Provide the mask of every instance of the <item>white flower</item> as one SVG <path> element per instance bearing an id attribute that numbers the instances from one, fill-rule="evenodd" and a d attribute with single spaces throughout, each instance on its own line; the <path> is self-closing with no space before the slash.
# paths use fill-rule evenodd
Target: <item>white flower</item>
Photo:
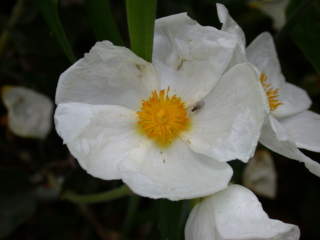
<path id="1" fill-rule="evenodd" d="M 290 83 L 286 82 L 282 72 L 272 37 L 269 33 L 262 33 L 249 45 L 246 51 L 246 58 L 241 54 L 233 58 L 233 64 L 235 64 L 248 61 L 255 65 L 260 75 L 260 81 L 265 91 L 265 95 L 269 104 L 269 113 L 266 118 L 259 141 L 265 146 L 277 153 L 289 158 L 303 162 L 308 169 L 317 176 L 320 176 L 320 164 L 314 161 L 301 152 L 299 148 L 307 149 L 311 151 L 320 152 L 320 115 L 308 110 L 311 104 L 311 100 L 304 90 Z M 243 46 L 239 49 L 245 48 L 245 43 L 243 31 L 229 15 L 226 9 L 221 4 L 219 17 L 221 22 L 226 26 L 226 31 L 234 35 L 238 40 L 238 44 Z"/>
<path id="2" fill-rule="evenodd" d="M 11 131 L 15 134 L 22 137 L 37 138 L 45 138 L 51 129 L 52 114 L 53 108 L 53 104 L 49 98 L 41 94 L 29 89 L 22 87 L 6 86 L 2 88 L 1 94 L 4 104 L 8 111 L 8 125 Z"/>
<path id="3" fill-rule="evenodd" d="M 263 33 L 251 43 L 247 49 L 248 60 L 256 66 L 261 73 L 260 81 L 262 81 L 269 99 L 270 112 L 266 120 L 261 133 L 260 142 L 270 149 L 286 157 L 303 162 L 308 169 L 317 176 L 320 176 L 320 164 L 314 161 L 301 152 L 299 148 L 307 149 L 311 151 L 320 152 L 320 115 L 308 110 L 311 104 L 311 100 L 304 90 L 290 83 L 286 82 L 281 70 L 274 44 L 271 35 L 267 33 Z"/>
<path id="4" fill-rule="evenodd" d="M 256 151 L 255 156 L 250 160 L 245 169 L 243 173 L 243 185 L 253 191 L 257 194 L 266 197 L 271 198 L 275 198 L 276 194 L 277 182 L 276 183 L 277 176 L 272 156 L 268 151 L 262 150 L 258 150 L 260 151 Z"/>
<path id="5" fill-rule="evenodd" d="M 226 187 L 232 174 L 232 170 L 226 162 L 236 158 L 246 161 L 253 155 L 264 119 L 263 90 L 258 81 L 258 76 L 249 63 L 241 64 L 228 69 L 231 59 L 237 50 L 236 46 L 237 42 L 233 35 L 210 27 L 203 27 L 184 14 L 176 14 L 156 21 L 152 64 L 145 61 L 124 47 L 118 47 L 107 41 L 98 42 L 85 57 L 74 64 L 60 76 L 56 94 L 57 109 L 55 115 L 56 129 L 80 164 L 91 175 L 104 179 L 122 179 L 135 193 L 152 198 L 168 198 L 172 200 L 205 196 L 220 190 Z"/>
<path id="6" fill-rule="evenodd" d="M 251 240 L 255 239 L 264 240 L 295 240 L 299 239 L 300 233 L 299 229 L 296 225 L 287 224 L 277 220 L 271 219 L 268 216 L 264 211 L 260 203 L 254 194 L 249 190 L 239 185 L 231 185 L 226 189 L 207 198 L 195 206 L 188 218 L 185 229 L 185 240 Z"/>
<path id="7" fill-rule="evenodd" d="M 279 30 L 285 25 L 286 19 L 286 9 L 289 3 L 289 0 L 249 0 L 249 5 L 255 8 L 257 8 L 267 15 L 272 18 L 273 22 L 273 25 L 274 29 Z"/>

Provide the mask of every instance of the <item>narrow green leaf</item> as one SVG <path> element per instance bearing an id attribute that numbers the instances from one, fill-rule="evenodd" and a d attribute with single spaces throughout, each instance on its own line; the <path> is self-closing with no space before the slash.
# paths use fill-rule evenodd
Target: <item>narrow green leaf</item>
<path id="1" fill-rule="evenodd" d="M 153 34 L 154 32 L 154 24 L 156 12 L 156 6 L 157 0 L 126 0 L 126 5 L 128 25 L 129 31 L 131 50 L 141 57 L 148 61 L 152 61 Z"/>
<path id="2" fill-rule="evenodd" d="M 101 41 L 102 40 L 109 40 L 115 44 L 120 45 L 124 45 L 122 40 L 116 24 L 113 18 L 110 6 L 109 0 L 86 0 L 86 8 L 90 24 L 95 34 L 97 40 Z"/>
<path id="3" fill-rule="evenodd" d="M 73 53 L 72 48 L 69 42 L 62 26 L 58 12 L 58 1 L 56 0 L 37 0 L 36 3 L 50 30 L 53 34 L 57 40 L 60 46 L 67 57 L 70 61 L 70 62 L 74 62 L 76 59 Z"/>
<path id="4" fill-rule="evenodd" d="M 320 18 L 320 1 L 314 0 L 306 0 L 302 2 L 299 0 L 292 0 L 288 8 L 287 14 L 290 20 L 290 16 L 296 16 L 297 19 L 295 23 L 290 29 L 290 34 L 292 38 L 297 45 L 301 50 L 317 71 L 320 73 Z M 300 14 L 298 15 L 294 13 L 300 10 Z"/>

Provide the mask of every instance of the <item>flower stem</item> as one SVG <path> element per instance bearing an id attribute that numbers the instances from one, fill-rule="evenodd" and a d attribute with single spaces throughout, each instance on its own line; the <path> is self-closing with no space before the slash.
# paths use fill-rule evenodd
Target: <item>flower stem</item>
<path id="1" fill-rule="evenodd" d="M 110 191 L 94 194 L 90 194 L 82 195 L 74 193 L 75 192 L 67 191 L 62 194 L 61 198 L 78 204 L 91 204 L 96 203 L 109 201 L 121 198 L 122 197 L 127 196 L 132 194 L 131 190 L 125 185 L 121 186 L 121 187 L 114 189 Z"/>

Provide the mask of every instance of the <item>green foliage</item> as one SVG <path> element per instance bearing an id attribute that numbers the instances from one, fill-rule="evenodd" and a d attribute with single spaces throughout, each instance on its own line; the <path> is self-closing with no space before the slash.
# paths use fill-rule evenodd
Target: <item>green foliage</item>
<path id="1" fill-rule="evenodd" d="M 131 50 L 141 57 L 148 61 L 151 61 L 152 57 L 153 36 L 154 28 L 154 24 L 156 12 L 156 6 L 157 0 L 126 0 L 127 19 L 129 31 Z"/>
<path id="2" fill-rule="evenodd" d="M 0 223 L 0 238 L 6 237 L 20 225 L 30 218 L 33 214 L 35 210 L 36 205 L 36 201 L 31 186 L 28 182 L 28 177 L 26 173 L 22 170 L 10 169 L 0 169 Z"/>
<path id="3" fill-rule="evenodd" d="M 158 224 L 159 230 L 161 234 L 161 240 L 177 240 L 184 239 L 184 226 L 189 209 L 189 203 L 186 201 L 171 201 L 162 199 L 157 201 L 158 211 Z"/>
<path id="4" fill-rule="evenodd" d="M 110 6 L 109 0 L 86 0 L 85 3 L 89 21 L 94 32 L 97 40 L 109 40 L 115 44 L 120 45 L 124 45 L 122 40 L 116 24 L 113 18 Z"/>
<path id="5" fill-rule="evenodd" d="M 74 62 L 76 59 L 73 52 L 72 48 L 64 31 L 63 26 L 61 23 L 60 18 L 58 12 L 58 0 L 37 0 L 36 2 L 39 9 L 46 22 L 48 25 L 49 29 L 54 35 L 63 51 L 69 60 L 70 62 Z"/>
<path id="6" fill-rule="evenodd" d="M 317 71 L 320 73 L 320 16 L 320 1 L 314 0 L 307 0 L 303 1 L 299 0 L 291 0 L 287 13 L 289 21 L 291 17 L 297 19 L 292 19 L 293 25 L 290 30 L 290 33 L 293 40 L 301 50 Z"/>

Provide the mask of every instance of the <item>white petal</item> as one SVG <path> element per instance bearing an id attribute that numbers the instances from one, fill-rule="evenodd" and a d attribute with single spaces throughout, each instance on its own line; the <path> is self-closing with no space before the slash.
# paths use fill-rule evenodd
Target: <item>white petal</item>
<path id="1" fill-rule="evenodd" d="M 298 147 L 313 151 L 320 152 L 320 115 L 316 113 L 309 111 L 305 111 L 291 117 L 286 118 L 280 121 L 280 122 L 288 132 L 290 138 Z"/>
<path id="2" fill-rule="evenodd" d="M 278 99 L 283 103 L 277 109 L 272 112 L 273 115 L 280 118 L 294 115 L 308 109 L 311 105 L 311 100 L 305 90 L 294 85 L 289 83 L 286 83 L 282 89 L 280 89 L 279 93 L 279 97 Z"/>
<path id="3" fill-rule="evenodd" d="M 68 69 L 60 76 L 56 93 L 56 103 L 79 102 L 93 104 L 118 105 L 122 105 L 130 108 L 137 109 L 140 104 L 141 99 L 148 97 L 151 91 L 159 87 L 154 70 L 151 64 L 136 56 L 128 49 L 123 47 L 115 46 L 110 42 L 104 41 L 96 44 L 84 58 L 79 60 Z"/>
<path id="4" fill-rule="evenodd" d="M 184 134 L 184 139 L 190 146 L 195 151 L 209 156 L 220 161 L 226 161 L 234 159 L 239 159 L 246 161 L 252 157 L 258 140 L 265 115 L 267 104 L 265 100 L 265 95 L 258 80 L 255 70 L 248 64 L 239 64 L 234 67 L 225 74 L 213 90 L 204 100 L 204 104 L 200 110 L 195 111 L 192 117 L 192 129 Z"/>
<path id="5" fill-rule="evenodd" d="M 320 164 L 306 156 L 299 150 L 297 146 L 293 141 L 288 134 L 287 130 L 282 126 L 280 122 L 270 115 L 266 120 L 261 132 L 260 142 L 268 148 L 275 152 L 288 158 L 303 162 L 309 171 L 318 176 L 320 176 Z"/>
<path id="6" fill-rule="evenodd" d="M 230 15 L 226 7 L 222 4 L 219 4 L 218 2 L 217 7 L 218 17 L 221 23 L 223 24 L 221 30 L 224 31 L 228 32 L 235 35 L 238 40 L 239 44 L 240 47 L 243 52 L 245 51 L 246 42 L 244 33 L 240 26 L 238 25 Z"/>
<path id="7" fill-rule="evenodd" d="M 253 64 L 262 72 L 266 74 L 268 78 L 268 82 L 272 85 L 273 88 L 282 88 L 285 83 L 285 79 L 281 71 L 281 67 L 278 58 L 276 50 L 272 36 L 268 32 L 264 32 L 254 39 L 250 44 L 247 49 L 247 56 L 249 61 Z"/>
<path id="8" fill-rule="evenodd" d="M 51 129 L 52 114 L 53 106 L 51 100 L 47 97 L 30 89 L 22 87 L 5 86 L 2 90 L 2 99 L 5 105 L 8 110 L 8 122 L 10 130 L 17 135 L 22 137 L 39 138 L 45 138 Z"/>
<path id="9" fill-rule="evenodd" d="M 243 175 L 243 185 L 255 192 L 256 194 L 270 198 L 275 198 L 276 194 L 277 182 L 277 176 L 273 160 L 271 154 L 267 151 L 260 150 L 256 152 L 254 157 L 250 160 L 245 169 Z"/>
<path id="10" fill-rule="evenodd" d="M 171 200 L 176 200 L 193 198 L 205 196 L 218 191 L 226 187 L 232 175 L 232 169 L 228 164 L 219 162 L 200 154 L 195 153 L 189 149 L 187 145 L 178 139 L 170 147 L 161 150 L 158 146 L 154 146 L 151 141 L 145 142 L 145 147 L 131 153 L 130 158 L 123 162 L 120 167 L 123 181 L 135 192 L 140 195 L 152 198 L 167 198 Z"/>
<path id="11" fill-rule="evenodd" d="M 247 54 L 248 60 L 258 68 L 260 72 L 266 73 L 267 77 L 268 83 L 270 83 L 272 88 L 279 89 L 279 99 L 283 104 L 279 106 L 276 110 L 271 113 L 278 117 L 283 117 L 292 115 L 307 109 L 311 106 L 311 101 L 309 97 L 305 91 L 289 83 L 286 83 L 283 74 L 282 74 L 280 65 L 275 47 L 272 36 L 267 32 L 261 34 L 251 43 L 247 49 Z"/>
<path id="12" fill-rule="evenodd" d="M 300 232 L 298 227 L 291 224 L 287 224 L 277 220 L 271 219 L 268 216 L 264 211 L 260 203 L 254 194 L 247 189 L 239 185 L 231 185 L 226 189 L 209 197 L 194 207 L 187 221 L 185 232 L 185 240 L 192 240 L 264 240 L 299 240 Z"/>
<path id="13" fill-rule="evenodd" d="M 71 153 L 76 157 L 80 164 L 87 172 L 96 177 L 104 179 L 120 179 L 120 175 L 118 166 L 121 161 L 127 158 L 129 152 L 137 148 L 142 140 L 136 132 L 135 126 L 136 118 L 135 112 L 125 108 L 117 106 L 101 105 L 92 105 L 80 103 L 64 103 L 58 105 L 55 115 L 55 122 L 57 131 L 67 145 Z"/>
<path id="14" fill-rule="evenodd" d="M 212 27 L 205 27 L 200 25 L 195 21 L 190 18 L 184 13 L 159 19 L 156 21 L 155 28 L 153 58 L 153 63 L 159 75 L 161 83 L 161 88 L 165 89 L 169 86 L 173 94 L 177 94 L 180 97 L 190 106 L 206 96 L 221 77 L 221 76 L 228 66 L 236 46 L 236 39 L 230 34 L 216 29 Z"/>

